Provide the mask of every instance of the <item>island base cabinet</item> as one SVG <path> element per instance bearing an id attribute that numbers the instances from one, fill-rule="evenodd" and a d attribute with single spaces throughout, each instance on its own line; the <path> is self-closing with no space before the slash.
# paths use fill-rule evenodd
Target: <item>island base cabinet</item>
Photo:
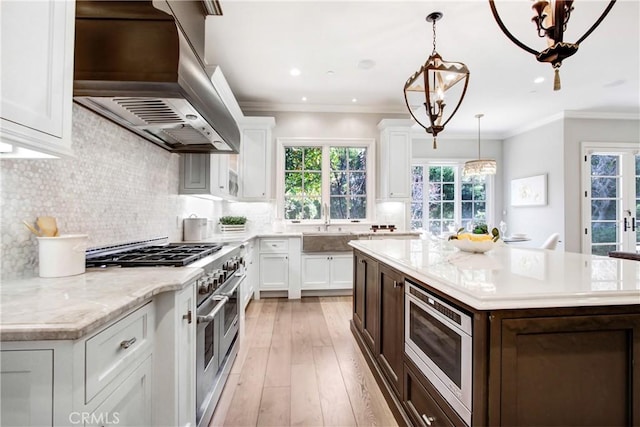
<path id="1" fill-rule="evenodd" d="M 108 396 L 102 404 L 88 416 L 83 417 L 83 426 L 99 426 L 112 425 L 135 426 L 149 426 L 152 422 L 151 385 L 152 357 L 149 356 L 132 372 L 112 394 Z"/>
<path id="2" fill-rule="evenodd" d="M 354 255 L 354 277 L 353 281 L 354 287 L 353 297 L 354 311 L 353 319 L 356 327 L 362 334 L 364 341 L 371 351 L 375 353 L 378 333 L 378 327 L 379 319 L 378 312 L 379 308 L 378 297 L 379 293 L 378 286 L 378 263 L 374 260 L 355 250 Z"/>
<path id="3" fill-rule="evenodd" d="M 378 360 L 383 371 L 392 385 L 397 396 L 401 397 L 402 387 L 402 380 L 404 345 L 404 277 L 397 271 L 381 265 L 379 271 L 380 306 L 379 325 L 379 343 Z"/>
<path id="4" fill-rule="evenodd" d="M 501 340 L 501 358 L 494 358 L 492 367 L 500 372 L 500 393 L 490 399 L 490 424 L 515 426 L 530 425 L 595 426 L 619 426 L 640 425 L 640 371 L 637 367 L 637 361 L 640 357 L 640 315 L 623 314 L 540 318 L 503 319 L 495 324 L 492 334 Z M 499 420 L 497 412 L 499 404 Z"/>
<path id="5" fill-rule="evenodd" d="M 449 419 L 444 412 L 424 386 L 424 382 L 419 379 L 421 375 L 414 372 L 406 363 L 404 366 L 404 379 L 403 402 L 404 406 L 414 425 L 426 427 L 453 427 L 457 425 Z M 465 425 L 460 420 L 458 426 Z"/>
<path id="6" fill-rule="evenodd" d="M 53 350 L 18 350 L 16 351 L 1 351 L 0 356 L 0 365 L 1 369 L 0 380 L 0 405 L 2 421 L 2 425 L 9 426 L 38 426 L 53 425 Z"/>

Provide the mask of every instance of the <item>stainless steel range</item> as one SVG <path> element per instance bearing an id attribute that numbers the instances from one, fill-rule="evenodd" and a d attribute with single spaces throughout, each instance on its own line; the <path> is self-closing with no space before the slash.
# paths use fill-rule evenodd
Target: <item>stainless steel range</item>
<path id="1" fill-rule="evenodd" d="M 206 273 L 196 281 L 197 299 L 196 315 L 197 325 L 196 354 L 196 419 L 198 426 L 208 425 L 238 351 L 239 342 L 240 286 L 245 277 L 244 245 L 229 245 L 214 243 L 204 243 L 192 244 L 182 243 L 166 244 L 166 237 L 148 241 L 95 249 L 87 251 L 86 267 L 114 267 L 185 266 L 202 268 Z"/>

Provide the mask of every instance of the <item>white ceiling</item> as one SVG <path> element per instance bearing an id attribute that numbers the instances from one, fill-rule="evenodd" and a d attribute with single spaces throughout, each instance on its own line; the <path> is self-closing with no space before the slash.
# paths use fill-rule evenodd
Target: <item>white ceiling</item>
<path id="1" fill-rule="evenodd" d="M 207 22 L 207 54 L 209 62 L 220 65 L 244 113 L 260 111 L 312 111 L 394 113 L 407 114 L 403 94 L 403 84 L 426 60 L 432 49 L 432 27 L 424 19 L 430 12 L 441 11 L 445 15 L 437 24 L 437 50 L 445 61 L 458 61 L 467 64 L 471 74 L 467 96 L 457 113 L 441 136 L 470 135 L 477 133 L 476 113 L 484 113 L 482 128 L 484 137 L 504 137 L 522 128 L 565 111 L 584 113 L 604 112 L 614 116 L 637 117 L 640 111 L 640 0 L 619 0 L 601 25 L 584 41 L 575 55 L 565 60 L 561 69 L 562 91 L 552 91 L 553 71 L 550 64 L 537 62 L 534 56 L 522 50 L 506 38 L 497 25 L 486 0 L 462 1 L 260 1 L 222 0 L 223 16 L 210 17 Z M 504 22 L 516 37 L 536 50 L 543 50 L 546 42 L 536 36 L 529 0 L 495 2 Z M 608 2 L 599 0 L 576 0 L 564 41 L 575 42 L 599 15 Z M 362 69 L 357 66 L 362 59 L 376 61 L 372 69 Z M 294 66 L 302 71 L 300 76 L 292 77 L 289 72 Z M 541 75 L 547 80 L 537 85 L 532 81 Z"/>

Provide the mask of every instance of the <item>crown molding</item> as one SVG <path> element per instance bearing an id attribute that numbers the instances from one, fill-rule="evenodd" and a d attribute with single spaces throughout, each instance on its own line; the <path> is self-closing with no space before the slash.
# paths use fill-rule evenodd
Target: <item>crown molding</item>
<path id="1" fill-rule="evenodd" d="M 561 112 L 535 121 L 518 128 L 515 128 L 506 132 L 502 135 L 502 139 L 507 139 L 530 131 L 538 128 L 545 125 L 564 119 L 566 115 L 565 112 Z"/>
<path id="2" fill-rule="evenodd" d="M 640 120 L 640 113 L 611 112 L 602 112 L 582 111 L 567 110 L 565 113 L 565 118 L 578 119 L 591 119 L 614 120 Z"/>
<path id="3" fill-rule="evenodd" d="M 406 109 L 390 106 L 375 106 L 353 105 L 317 104 L 296 104 L 276 103 L 254 102 L 240 102 L 239 105 L 245 113 L 249 112 L 314 112 L 337 113 L 355 113 L 378 114 L 398 114 L 407 115 Z"/>

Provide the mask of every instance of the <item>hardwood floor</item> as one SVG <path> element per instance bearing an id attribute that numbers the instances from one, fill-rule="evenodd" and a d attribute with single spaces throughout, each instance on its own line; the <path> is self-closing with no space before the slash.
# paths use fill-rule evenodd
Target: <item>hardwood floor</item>
<path id="1" fill-rule="evenodd" d="M 246 312 L 245 332 L 236 361 L 210 424 L 213 426 L 398 426 L 349 329 L 349 321 L 352 315 L 352 297 L 309 297 L 301 300 L 265 299 L 251 302 Z"/>

